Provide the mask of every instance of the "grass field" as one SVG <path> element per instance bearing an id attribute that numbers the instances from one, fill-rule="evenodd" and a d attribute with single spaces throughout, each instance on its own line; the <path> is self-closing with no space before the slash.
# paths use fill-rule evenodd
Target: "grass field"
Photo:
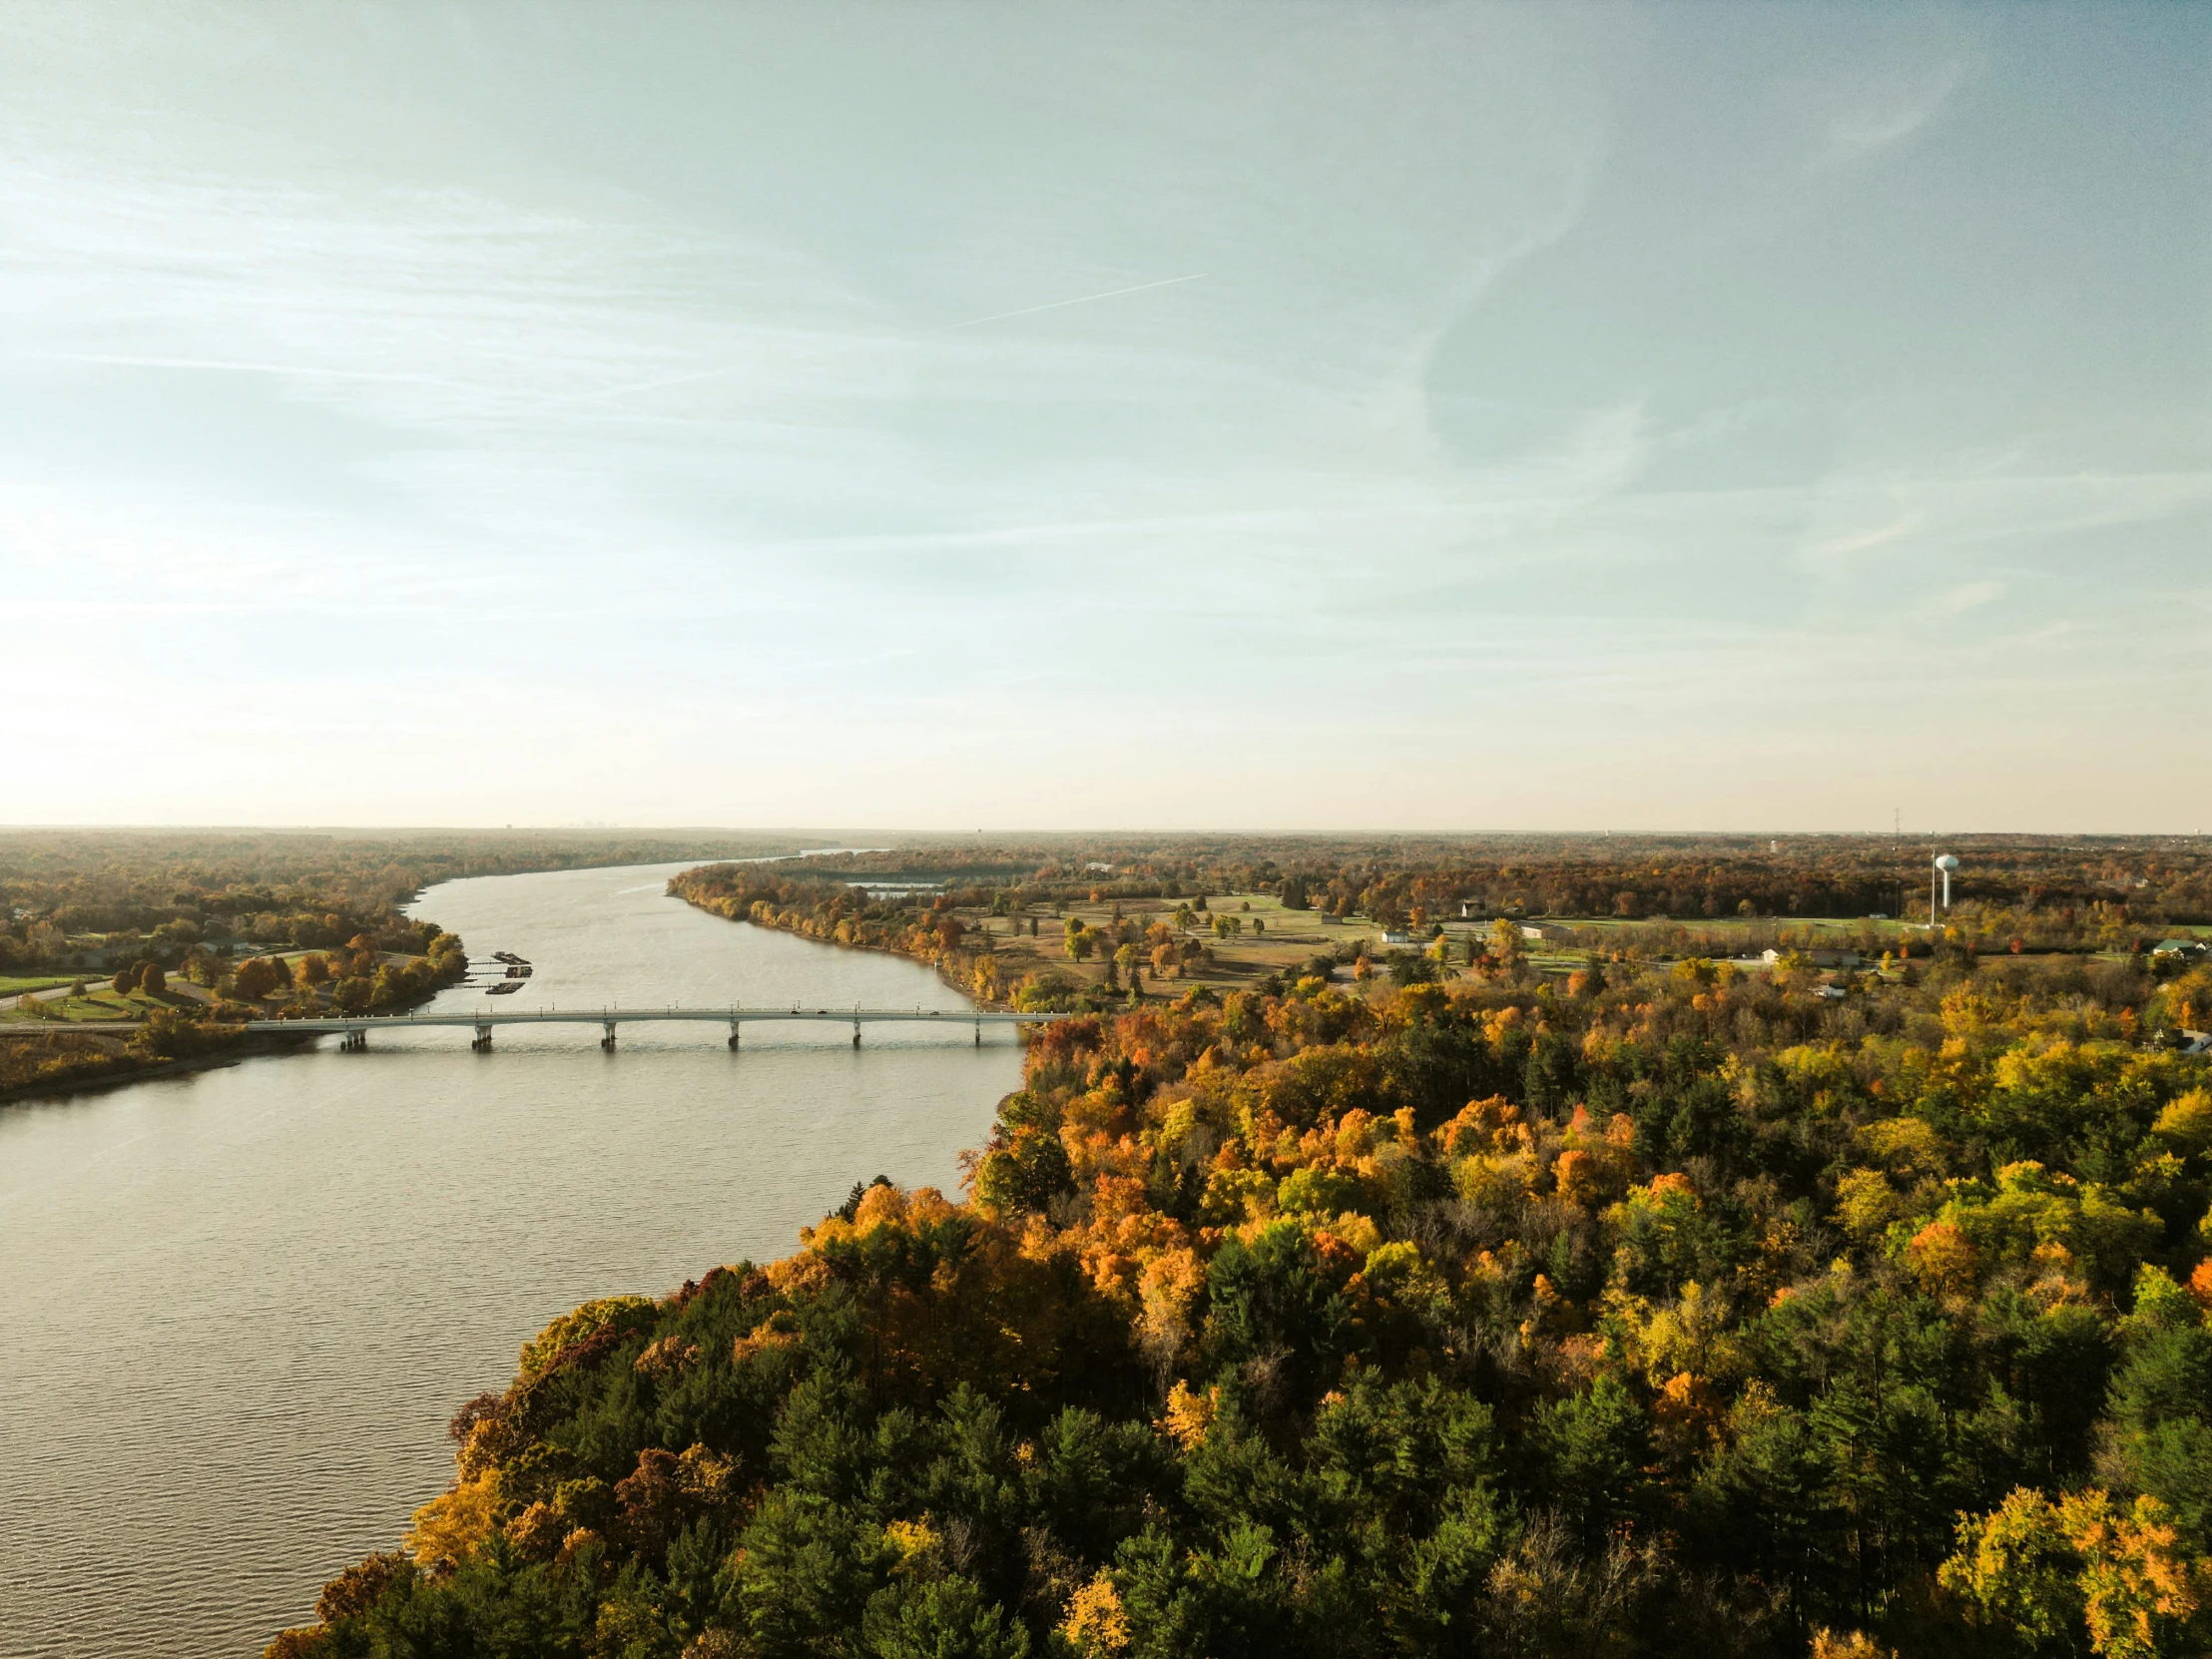
<path id="1" fill-rule="evenodd" d="M 1260 893 L 1212 894 L 1193 934 L 1215 951 L 1213 968 L 1194 968 L 1186 979 L 1156 986 L 1168 993 L 1208 980 L 1225 989 L 1272 971 L 1292 972 L 1317 953 L 1366 940 L 1378 960 L 1391 950 L 1424 947 L 1426 928 L 1415 945 L 1385 945 L 1382 926 L 1364 917 L 1328 918 L 1316 910 L 1287 910 L 1275 895 Z M 1054 915 L 1038 915 L 1039 936 L 1028 938 L 1026 916 L 1014 932 L 1010 921 L 963 911 L 962 919 L 998 937 L 997 952 L 1016 977 L 1026 968 L 1047 969 L 1091 981 L 1102 976 L 1097 961 L 1077 966 L 1066 958 L 1061 937 L 1066 917 L 1101 926 L 1111 921 L 1113 903 L 1076 902 Z M 1549 924 L 1578 930 L 1581 942 L 1527 941 L 1529 964 L 1540 971 L 1565 972 L 1581 966 L 1592 948 L 1603 949 L 1608 934 L 1656 925 L 1642 918 L 1546 918 Z M 1810 936 L 1839 945 L 1862 940 L 1870 929 L 1885 943 L 1899 933 L 1898 922 L 1827 918 L 1790 919 L 1781 923 L 1800 939 Z M 1727 917 L 1678 924 L 1741 952 L 1774 936 L 1777 920 Z M 1453 966 L 1463 961 L 1468 944 L 1486 944 L 1495 917 L 1437 918 L 1450 942 Z M 1144 924 L 1172 915 L 1178 899 L 1123 899 L 1122 914 Z M 1211 917 L 1234 914 L 1243 924 L 1242 934 L 1226 941 L 1211 935 Z"/>
<path id="2" fill-rule="evenodd" d="M 50 975 L 23 977 L 0 975 L 0 997 L 9 996 L 28 991 L 41 990 L 73 983 L 77 975 Z"/>
<path id="3" fill-rule="evenodd" d="M 124 997 L 103 984 L 85 997 L 73 997 L 47 1001 L 41 1005 L 48 1010 L 46 1023 L 76 1022 L 97 1023 L 136 1020 L 155 1010 L 177 1005 L 175 1000 L 166 1000 L 136 992 Z M 15 1020 L 37 1020 L 42 1016 L 24 1013 L 18 1008 L 0 1012 L 0 1018 Z M 69 980 L 41 982 L 47 985 L 74 982 Z"/>
<path id="4" fill-rule="evenodd" d="M 1189 935 L 1207 944 L 1217 956 L 1212 970 L 1193 969 L 1186 978 L 1155 984 L 1148 963 L 1143 970 L 1154 993 L 1174 994 L 1203 982 L 1228 990 L 1272 971 L 1294 971 L 1318 953 L 1367 939 L 1381 955 L 1382 930 L 1369 920 L 1328 920 L 1313 910 L 1287 910 L 1273 894 L 1212 894 Z M 963 910 L 962 920 L 993 935 L 996 952 L 1017 980 L 1026 969 L 1048 970 L 1094 982 L 1103 976 L 1098 959 L 1079 965 L 1066 958 L 1063 927 L 1070 916 L 1099 927 L 1112 921 L 1113 903 L 1069 903 L 1057 914 L 1032 911 L 1040 929 L 1034 940 L 1027 935 L 1028 915 L 1018 922 Z M 1123 899 L 1122 914 L 1144 925 L 1172 916 L 1179 899 Z M 1211 932 L 1211 917 L 1224 914 L 1236 916 L 1244 929 L 1235 939 L 1218 939 Z"/>
<path id="5" fill-rule="evenodd" d="M 1869 966 L 1901 938 L 1925 948 L 1926 928 L 1910 918 L 1726 917 L 1696 919 L 1557 917 L 1532 918 L 1573 933 L 1570 939 L 1525 941 L 1526 961 L 1537 973 L 1566 974 L 1596 956 L 1626 949 L 1639 960 L 1667 963 L 1685 952 L 1752 960 L 1767 945 L 1860 950 Z M 1272 893 L 1213 894 L 1186 937 L 1200 939 L 1214 954 L 1211 964 L 1191 964 L 1183 977 L 1158 982 L 1147 960 L 1141 970 L 1149 994 L 1172 996 L 1203 982 L 1227 992 L 1274 972 L 1293 977 L 1313 956 L 1366 942 L 1380 970 L 1390 952 L 1424 947 L 1429 937 L 1424 924 L 1414 944 L 1385 944 L 1383 927 L 1367 917 L 1327 918 L 1316 910 L 1287 910 Z M 1101 958 L 1075 964 L 1064 951 L 1064 925 L 1070 917 L 1103 929 L 1111 924 L 1116 906 L 1108 900 L 1029 908 L 1020 917 L 990 916 L 971 906 L 957 912 L 970 931 L 988 933 L 1009 985 L 1031 970 L 1097 984 L 1104 976 Z M 1463 972 L 1469 946 L 1487 945 L 1495 917 L 1436 917 L 1450 943 L 1450 976 Z M 1170 917 L 1181 901 L 1171 898 L 1123 898 L 1119 911 L 1142 927 Z M 1211 919 L 1226 913 L 1243 923 L 1239 937 L 1215 938 Z M 2108 950 L 2097 957 L 2120 960 L 2126 953 Z M 1027 933 L 1032 918 L 1039 926 L 1036 938 Z"/>

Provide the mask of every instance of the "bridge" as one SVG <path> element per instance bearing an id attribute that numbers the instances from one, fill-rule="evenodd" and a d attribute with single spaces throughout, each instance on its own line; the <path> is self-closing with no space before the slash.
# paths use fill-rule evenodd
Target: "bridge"
<path id="1" fill-rule="evenodd" d="M 864 1023 L 912 1023 L 939 1026 L 972 1024 L 975 1044 L 980 1047 L 984 1024 L 1032 1024 L 1077 1017 L 1069 1014 L 853 1007 L 849 1010 L 731 1006 L 724 1008 L 692 1008 L 568 1010 L 551 1009 L 490 1013 L 404 1014 L 378 1017 L 330 1016 L 245 1022 L 251 1032 L 342 1034 L 341 1048 L 365 1049 L 369 1032 L 444 1026 L 474 1027 L 473 1049 L 490 1050 L 495 1028 L 502 1025 L 595 1024 L 602 1026 L 601 1047 L 614 1049 L 619 1024 L 646 1022 L 707 1022 L 728 1025 L 727 1045 L 734 1051 L 741 1046 L 742 1026 L 749 1021 L 851 1023 L 851 1046 L 858 1048 Z"/>
<path id="2" fill-rule="evenodd" d="M 859 1047 L 863 1023 L 911 1023 L 941 1027 L 972 1024 L 976 1046 L 981 1046 L 983 1025 L 1031 1025 L 1078 1017 L 1067 1013 L 874 1008 L 731 1007 L 719 1008 L 603 1008 L 595 1010 L 540 1009 L 473 1013 L 412 1013 L 379 1016 L 337 1015 L 245 1021 L 235 1027 L 254 1034 L 339 1034 L 341 1050 L 365 1050 L 370 1032 L 472 1026 L 474 1050 L 489 1051 L 498 1026 L 565 1024 L 601 1025 L 601 1048 L 613 1050 L 621 1023 L 702 1022 L 728 1025 L 727 1047 L 738 1050 L 745 1022 L 850 1022 L 852 1047 Z M 49 1022 L 44 1020 L 0 1023 L 0 1034 L 68 1032 L 117 1033 L 140 1030 L 139 1022 Z"/>

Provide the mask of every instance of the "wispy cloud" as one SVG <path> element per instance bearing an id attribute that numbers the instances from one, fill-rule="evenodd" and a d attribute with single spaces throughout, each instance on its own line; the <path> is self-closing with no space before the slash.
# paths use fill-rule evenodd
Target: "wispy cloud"
<path id="1" fill-rule="evenodd" d="M 2139 697 L 2158 645 L 2203 634 L 2202 544 L 2212 477 L 2126 448 L 2064 330 L 2023 330 L 1997 308 L 1942 325 L 2031 366 L 2048 399 L 2016 398 L 1930 354 L 1888 273 L 1942 251 L 1948 279 L 2007 292 L 2013 270 L 1962 240 L 1934 243 L 1909 168 L 1875 201 L 1845 166 L 1954 123 L 1963 177 L 2014 165 L 1975 124 L 1973 48 L 1845 50 L 1781 110 L 1766 96 L 1806 55 L 1745 37 L 1647 105 L 1622 90 L 1648 55 L 1596 13 L 1437 6 L 1390 19 L 1323 9 L 1256 55 L 1236 18 L 1199 8 L 876 21 L 868 57 L 829 25 L 798 21 L 822 83 L 793 87 L 745 8 L 630 18 L 622 54 L 595 54 L 597 13 L 544 33 L 486 14 L 467 56 L 398 10 L 346 29 L 304 12 L 269 26 L 296 81 L 241 80 L 226 14 L 88 2 L 144 26 L 62 21 L 1 63 L 0 591 L 17 683 L 74 708 L 85 637 L 101 639 L 104 722 L 22 722 L 9 782 L 80 818 L 131 777 L 174 818 L 256 777 L 342 811 L 371 788 L 311 739 L 358 756 L 387 708 L 405 779 L 478 818 L 716 817 L 728 804 L 779 798 L 783 817 L 876 822 L 1035 796 L 1076 817 L 1341 819 L 1347 789 L 1369 814 L 1479 822 L 1488 802 L 1541 793 L 1571 820 L 1591 781 L 1625 778 L 1707 814 L 1733 757 L 1830 747 L 1870 755 L 1935 691 L 1993 727 Z M 1506 442 L 1446 441 L 1446 420 L 1488 397 L 1531 416 Z M 1716 193 L 1699 109 L 1767 161 Z M 887 53 L 911 64 L 862 109 L 838 90 Z M 148 722 L 198 765 L 139 770 Z M 2140 421 L 2184 430 L 2191 411 L 2130 388 Z M 1510 757 L 1512 790 L 1464 777 L 1473 755 Z M 1335 734 L 1337 789 L 1312 783 L 1315 733 Z M 697 756 L 744 753 L 744 792 Z M 552 84 L 599 93 L 544 116 Z"/>
<path id="2" fill-rule="evenodd" d="M 1846 86 L 1840 92 L 1836 109 L 1827 122 L 1827 148 L 1822 160 L 1833 164 L 1888 149 L 1913 137 L 1940 117 L 1953 98 L 1970 79 L 1971 65 L 1962 59 L 1953 58 L 1925 68 Z"/>
<path id="3" fill-rule="evenodd" d="M 1954 585 L 1931 596 L 1926 605 L 1926 610 L 1936 618 L 1952 618 L 1986 605 L 2005 593 L 2005 583 L 1993 580 L 1981 580 Z"/>
<path id="4" fill-rule="evenodd" d="M 16 353 L 21 360 L 62 363 L 269 375 L 282 377 L 328 378 L 427 384 L 436 383 L 432 375 L 331 367 L 306 363 L 251 362 L 218 359 L 95 352 L 28 351 Z"/>
<path id="5" fill-rule="evenodd" d="M 1203 279 L 1209 273 L 1197 273 L 1152 280 L 979 316 L 946 325 L 949 330 L 961 330 L 995 322 L 1057 310 Z"/>

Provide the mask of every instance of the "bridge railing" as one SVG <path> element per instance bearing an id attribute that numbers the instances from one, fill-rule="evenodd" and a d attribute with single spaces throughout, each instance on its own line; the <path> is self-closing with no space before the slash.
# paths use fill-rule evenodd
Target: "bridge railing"
<path id="1" fill-rule="evenodd" d="M 855 1007 L 848 1009 L 733 1005 L 718 1007 L 546 1009 L 365 1015 L 337 1015 L 246 1022 L 249 1032 L 341 1035 L 344 1050 L 364 1049 L 371 1030 L 466 1026 L 474 1028 L 473 1049 L 490 1050 L 497 1026 L 592 1023 L 602 1026 L 601 1048 L 613 1050 L 622 1023 L 711 1022 L 728 1024 L 728 1047 L 739 1049 L 746 1022 L 850 1022 L 852 1046 L 859 1047 L 863 1025 L 873 1023 L 970 1024 L 979 1048 L 984 1025 L 1031 1025 L 1080 1016 L 1062 1012 Z"/>
<path id="2" fill-rule="evenodd" d="M 257 1034 L 342 1034 L 348 1047 L 362 1047 L 370 1031 L 462 1026 L 475 1028 L 479 1045 L 489 1047 L 491 1029 L 504 1025 L 574 1024 L 602 1026 L 605 1046 L 612 1046 L 615 1031 L 623 1023 L 697 1022 L 729 1024 L 733 1048 L 743 1024 L 778 1022 L 852 1023 L 856 1044 L 861 1025 L 875 1023 L 972 1024 L 979 1043 L 983 1025 L 1036 1025 L 1085 1016 L 1070 1012 L 934 1009 L 766 1007 L 738 1005 L 693 1008 L 672 1005 L 664 1008 L 530 1009 L 472 1012 L 420 1012 L 380 1015 L 333 1014 L 246 1021 L 234 1028 Z M 69 1022 L 0 1022 L 0 1036 L 82 1031 L 122 1034 L 142 1028 L 138 1021 Z"/>
<path id="3" fill-rule="evenodd" d="M 557 1023 L 593 1024 L 647 1022 L 885 1022 L 1021 1024 L 1046 1023 L 1084 1016 L 1066 1012 L 983 1010 L 771 1007 L 735 1005 L 724 1007 L 620 1007 L 483 1011 L 410 1012 L 396 1015 L 325 1015 L 246 1021 L 245 1028 L 254 1031 L 312 1031 L 366 1028 Z"/>

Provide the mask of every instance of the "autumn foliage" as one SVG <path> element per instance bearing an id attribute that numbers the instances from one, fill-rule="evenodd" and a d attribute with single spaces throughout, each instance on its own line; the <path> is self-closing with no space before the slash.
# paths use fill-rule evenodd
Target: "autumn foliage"
<path id="1" fill-rule="evenodd" d="M 513 1385 L 456 1417 L 456 1483 L 418 1513 L 402 1556 L 377 1556 L 332 1584 L 315 1626 L 279 1638 L 283 1655 L 2174 1655 L 2212 1650 L 2212 1141 L 2205 1060 L 2130 1042 L 2125 1012 L 2007 968 L 1855 985 L 1842 1011 L 1789 974 L 1678 973 L 1611 964 L 1578 986 L 1458 977 L 1383 992 L 1308 979 L 1279 993 L 1193 994 L 1040 1029 L 961 1199 L 882 1184 L 858 1190 L 780 1263 L 719 1268 L 668 1296 L 588 1304 L 527 1346 Z"/>

